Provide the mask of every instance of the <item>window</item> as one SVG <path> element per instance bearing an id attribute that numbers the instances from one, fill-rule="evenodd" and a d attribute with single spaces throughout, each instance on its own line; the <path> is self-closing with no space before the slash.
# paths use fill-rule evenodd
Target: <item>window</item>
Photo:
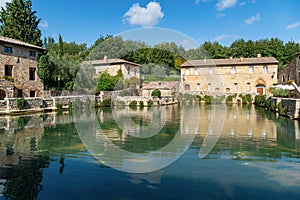
<path id="1" fill-rule="evenodd" d="M 29 80 L 35 80 L 35 75 L 36 69 L 34 68 L 29 68 Z"/>
<path id="2" fill-rule="evenodd" d="M 211 83 L 208 83 L 208 92 L 211 92 Z"/>
<path id="3" fill-rule="evenodd" d="M 263 68 L 263 73 L 267 73 L 268 72 L 268 68 L 269 67 L 265 66 Z"/>
<path id="4" fill-rule="evenodd" d="M 199 68 L 197 67 L 195 67 L 195 75 L 199 75 Z"/>
<path id="5" fill-rule="evenodd" d="M 251 87 L 250 83 L 247 83 L 247 92 L 250 92 L 251 91 Z"/>
<path id="6" fill-rule="evenodd" d="M 35 91 L 30 91 L 30 97 L 35 97 Z"/>
<path id="7" fill-rule="evenodd" d="M 285 82 L 285 77 L 286 76 L 282 75 L 282 80 L 281 78 L 282 82 Z"/>
<path id="8" fill-rule="evenodd" d="M 130 67 L 128 67 L 128 75 L 130 75 Z"/>
<path id="9" fill-rule="evenodd" d="M 213 74 L 213 67 L 209 67 L 209 74 Z"/>
<path id="10" fill-rule="evenodd" d="M 232 67 L 231 70 L 231 74 L 235 74 L 236 72 L 236 67 Z"/>
<path id="11" fill-rule="evenodd" d="M 249 68 L 249 73 L 254 73 L 254 68 L 255 67 L 251 66 Z"/>
<path id="12" fill-rule="evenodd" d="M 12 53 L 12 47 L 4 46 L 4 52 L 7 53 Z"/>
<path id="13" fill-rule="evenodd" d="M 185 85 L 185 90 L 190 90 L 190 85 L 188 84 Z"/>
<path id="14" fill-rule="evenodd" d="M 29 51 L 29 56 L 32 57 L 36 57 L 36 52 L 34 51 Z"/>
<path id="15" fill-rule="evenodd" d="M 238 89 L 238 83 L 234 83 L 234 90 L 237 91 Z"/>
<path id="16" fill-rule="evenodd" d="M 12 72 L 13 66 L 11 65 L 5 65 L 5 76 L 11 76 L 12 78 Z"/>
<path id="17" fill-rule="evenodd" d="M 186 68 L 186 74 L 184 75 L 189 75 L 189 70 L 190 69 Z"/>
<path id="18" fill-rule="evenodd" d="M 18 89 L 17 92 L 17 97 L 23 97 L 23 91 Z"/>
<path id="19" fill-rule="evenodd" d="M 137 70 L 138 69 L 134 68 L 134 74 L 136 77 Z"/>

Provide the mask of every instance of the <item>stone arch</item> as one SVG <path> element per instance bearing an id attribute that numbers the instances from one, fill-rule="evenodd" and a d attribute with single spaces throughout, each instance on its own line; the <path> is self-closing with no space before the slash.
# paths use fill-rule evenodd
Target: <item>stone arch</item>
<path id="1" fill-rule="evenodd" d="M 266 81 L 262 78 L 260 78 L 256 80 L 255 85 L 262 85 L 266 86 Z"/>
<path id="2" fill-rule="evenodd" d="M 4 90 L 0 89 L 0 100 L 4 100 L 6 97 L 6 92 Z"/>

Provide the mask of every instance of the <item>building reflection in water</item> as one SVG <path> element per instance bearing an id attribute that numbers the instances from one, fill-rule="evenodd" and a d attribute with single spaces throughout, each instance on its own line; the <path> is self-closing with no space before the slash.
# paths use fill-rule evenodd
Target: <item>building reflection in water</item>
<path id="1" fill-rule="evenodd" d="M 219 113 L 226 115 L 217 117 L 211 106 L 200 106 L 197 112 L 191 110 L 185 111 L 176 105 L 167 107 L 163 115 L 158 110 L 150 112 L 147 108 L 134 110 L 128 108 L 114 113 L 108 109 L 100 109 L 97 116 L 102 128 L 95 131 L 95 141 L 103 147 L 102 157 L 109 149 L 112 144 L 103 142 L 100 138 L 104 135 L 115 145 L 126 150 L 138 153 L 143 153 L 158 150 L 170 143 L 175 137 L 177 131 L 181 130 L 179 138 L 195 138 L 193 146 L 199 149 L 207 136 L 218 140 L 210 155 L 217 154 L 225 148 L 239 147 L 229 152 L 235 155 L 235 151 L 252 152 L 262 152 L 259 156 L 266 158 L 280 157 L 283 152 L 289 152 L 291 157 L 300 152 L 300 143 L 299 122 L 276 116 L 275 114 L 255 107 L 227 106 Z M 63 173 L 65 165 L 64 161 L 67 154 L 82 156 L 81 152 L 87 152 L 74 125 L 73 116 L 66 114 L 60 116 L 54 113 L 18 117 L 8 116 L 0 116 L 0 194 L 8 198 L 16 197 L 26 199 L 30 195 L 34 199 L 40 190 L 43 176 L 41 169 L 47 168 L 50 162 L 56 162 L 60 164 L 57 173 Z M 146 181 L 149 186 L 154 188 L 160 182 L 163 172 L 130 176 L 131 183 L 138 184 Z M 167 157 L 185 148 L 179 145 L 176 152 L 167 151 L 160 156 Z M 111 159 L 120 165 L 124 155 L 120 153 L 119 157 Z M 81 112 L 79 118 L 83 120 L 92 113 Z M 269 147 L 270 154 L 262 149 L 263 145 Z M 11 191 L 22 191 L 22 193 L 8 193 Z M 139 158 L 135 162 L 142 162 L 144 158 Z M 26 183 L 27 187 L 23 188 L 21 182 Z M 163 126 L 162 130 L 155 135 L 158 129 Z M 146 129 L 151 124 L 154 128 Z M 119 119 L 120 123 L 116 123 L 115 119 Z M 49 161 L 55 156 L 55 160 Z M 131 121 L 127 119 L 130 115 Z"/>

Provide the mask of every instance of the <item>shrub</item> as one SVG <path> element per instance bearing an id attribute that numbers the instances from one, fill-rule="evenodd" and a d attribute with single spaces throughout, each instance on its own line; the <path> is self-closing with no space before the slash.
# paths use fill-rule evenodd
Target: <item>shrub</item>
<path id="1" fill-rule="evenodd" d="M 62 105 L 58 103 L 56 104 L 57 112 L 60 113 L 62 112 Z"/>
<path id="2" fill-rule="evenodd" d="M 233 96 L 229 95 L 228 97 L 227 95 L 226 102 L 227 103 L 232 103 L 233 101 Z"/>
<path id="3" fill-rule="evenodd" d="M 18 98 L 17 101 L 17 106 L 19 110 L 21 110 L 25 108 L 26 104 L 26 100 L 22 97 L 20 98 Z"/>
<path id="4" fill-rule="evenodd" d="M 245 95 L 245 97 L 248 103 L 251 104 L 252 104 L 252 98 L 250 94 L 246 94 L 248 95 Z"/>
<path id="5" fill-rule="evenodd" d="M 132 108 L 136 108 L 137 106 L 137 101 L 134 100 L 130 102 L 129 107 Z"/>
<path id="6" fill-rule="evenodd" d="M 264 95 L 256 95 L 255 98 L 255 105 L 262 107 L 266 106 L 265 105 L 266 100 L 266 96 Z"/>
<path id="7" fill-rule="evenodd" d="M 281 101 L 278 105 L 278 111 L 280 115 L 287 115 L 287 111 L 288 111 L 287 107 L 282 105 Z"/>
<path id="8" fill-rule="evenodd" d="M 153 106 L 153 101 L 152 100 L 148 100 L 147 103 L 148 108 L 149 107 Z"/>
<path id="9" fill-rule="evenodd" d="M 270 88 L 270 92 L 272 93 L 274 97 L 288 97 L 289 95 L 289 91 L 285 89 Z"/>
<path id="10" fill-rule="evenodd" d="M 69 102 L 68 105 L 68 110 L 71 111 L 72 111 L 73 107 L 73 103 L 71 102 Z"/>
<path id="11" fill-rule="evenodd" d="M 144 102 L 142 101 L 139 102 L 139 107 L 142 108 L 144 107 Z"/>
<path id="12" fill-rule="evenodd" d="M 161 91 L 159 89 L 155 89 L 151 94 L 151 96 L 157 96 L 155 97 L 161 98 Z"/>
<path id="13" fill-rule="evenodd" d="M 205 95 L 204 98 L 205 104 L 211 104 L 212 101 L 210 100 L 212 100 L 211 97 L 212 96 Z"/>
<path id="14" fill-rule="evenodd" d="M 269 97 L 265 102 L 265 107 L 269 109 L 271 108 L 271 97 Z"/>
<path id="15" fill-rule="evenodd" d="M 99 104 L 100 107 L 107 107 L 111 106 L 111 98 L 107 98 L 109 99 L 105 99 L 101 102 Z"/>
<path id="16" fill-rule="evenodd" d="M 275 111 L 276 109 L 276 104 L 273 102 L 272 101 L 270 108 L 270 110 Z"/>

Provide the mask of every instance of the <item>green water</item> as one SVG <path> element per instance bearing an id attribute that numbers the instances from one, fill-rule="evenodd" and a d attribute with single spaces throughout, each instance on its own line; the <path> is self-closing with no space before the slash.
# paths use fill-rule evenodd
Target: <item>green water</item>
<path id="1" fill-rule="evenodd" d="M 113 110 L 108 109 L 84 111 L 60 114 L 54 113 L 15 117 L 0 117 L 0 199 L 300 199 L 300 143 L 299 122 L 277 116 L 273 113 L 253 107 L 212 105 L 214 106 L 188 107 L 174 105 L 162 108 L 126 109 Z"/>

